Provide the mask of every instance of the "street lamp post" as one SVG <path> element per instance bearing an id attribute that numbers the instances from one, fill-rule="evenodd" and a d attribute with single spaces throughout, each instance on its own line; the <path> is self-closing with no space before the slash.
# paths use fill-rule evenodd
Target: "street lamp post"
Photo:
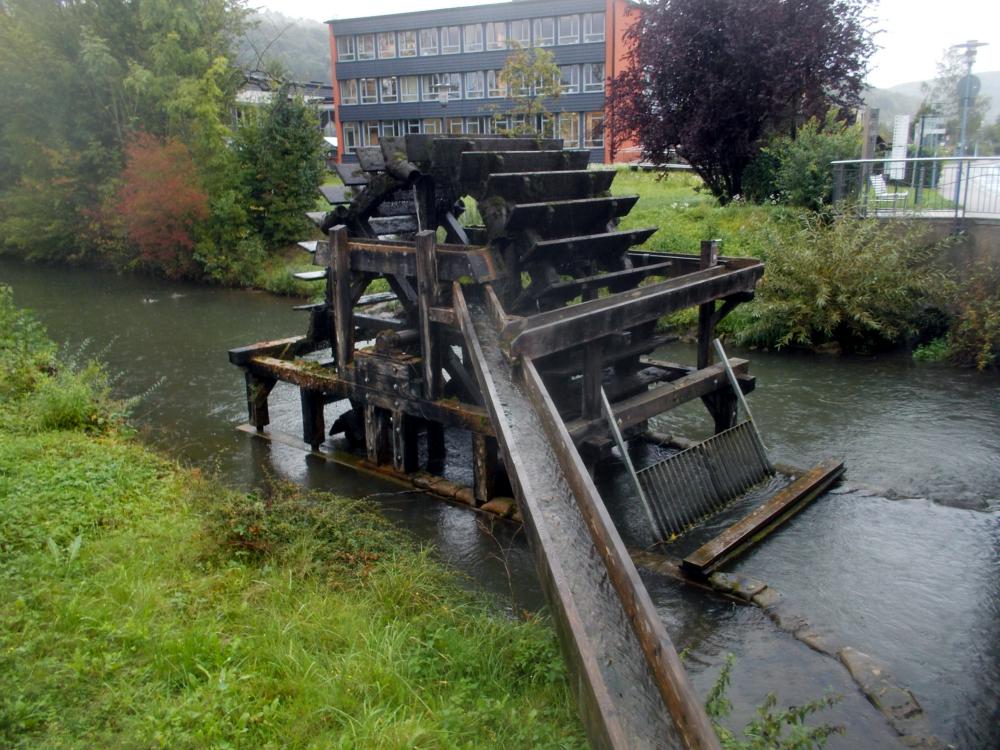
<path id="1" fill-rule="evenodd" d="M 958 87 L 961 98 L 961 113 L 957 171 L 954 197 L 955 207 L 955 219 L 958 221 L 961 201 L 961 190 L 963 166 L 962 157 L 966 156 L 966 147 L 968 115 L 973 99 L 978 95 L 980 84 L 979 79 L 972 75 L 972 68 L 975 60 L 977 48 L 987 46 L 987 43 L 970 40 L 958 45 L 953 45 L 951 49 L 964 49 L 964 55 L 966 62 L 966 74 L 959 82 Z"/>

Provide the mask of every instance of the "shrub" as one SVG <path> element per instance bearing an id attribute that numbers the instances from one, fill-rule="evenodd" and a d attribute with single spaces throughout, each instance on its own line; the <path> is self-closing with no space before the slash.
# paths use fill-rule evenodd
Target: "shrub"
<path id="1" fill-rule="evenodd" d="M 126 164 L 116 206 L 123 219 L 128 240 L 138 249 L 138 264 L 175 278 L 194 274 L 196 268 L 193 257 L 196 225 L 208 216 L 208 196 L 199 184 L 197 169 L 186 145 L 174 139 L 161 140 L 147 133 L 140 132 L 132 137 L 126 147 Z"/>
<path id="2" fill-rule="evenodd" d="M 963 366 L 974 366 L 982 371 L 1000 362 L 1000 268 L 983 268 L 971 276 L 963 285 L 958 295 L 959 305 L 947 338 L 950 361 Z"/>
<path id="3" fill-rule="evenodd" d="M 774 196 L 781 202 L 814 210 L 818 210 L 833 201 L 833 180 L 831 162 L 838 159 L 858 158 L 861 151 L 861 126 L 850 126 L 838 119 L 838 109 L 831 109 L 821 123 L 817 118 L 812 118 L 796 130 L 794 138 L 784 134 L 773 138 L 770 143 L 747 168 L 744 180 L 750 198 L 759 201 L 767 200 Z"/>
<path id="4" fill-rule="evenodd" d="M 813 346 L 835 341 L 848 351 L 871 351 L 899 343 L 914 331 L 921 310 L 945 295 L 949 287 L 946 275 L 930 266 L 934 247 L 928 243 L 921 228 L 904 222 L 881 223 L 877 220 L 838 215 L 829 220 L 814 214 L 803 214 L 798 231 L 777 231 L 772 227 L 764 227 L 765 240 L 759 243 L 766 266 L 765 275 L 757 290 L 757 297 L 745 312 L 746 325 L 736 336 L 745 343 L 780 347 L 788 345 Z"/>
<path id="5" fill-rule="evenodd" d="M 14 304 L 11 287 L 0 285 L 0 401 L 11 399 L 30 391 L 53 365 L 54 347 L 46 337 L 43 326 L 29 313 L 18 308 Z"/>
<path id="6" fill-rule="evenodd" d="M 249 218 L 252 226 L 270 248 L 300 239 L 310 228 L 304 213 L 313 209 L 316 199 L 316 188 L 322 181 L 324 144 L 317 124 L 316 113 L 299 98 L 289 97 L 288 86 L 281 86 L 259 118 L 254 118 L 238 129 L 236 136 L 236 152 L 249 201 Z"/>

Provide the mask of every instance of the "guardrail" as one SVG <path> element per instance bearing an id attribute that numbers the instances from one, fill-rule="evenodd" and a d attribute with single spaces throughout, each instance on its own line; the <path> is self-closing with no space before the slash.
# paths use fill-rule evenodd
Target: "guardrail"
<path id="1" fill-rule="evenodd" d="M 831 162 L 834 186 L 833 197 L 835 202 L 852 201 L 862 214 L 869 216 L 900 216 L 930 218 L 989 218 L 1000 219 L 1000 157 L 921 157 L 923 158 L 847 160 Z"/>

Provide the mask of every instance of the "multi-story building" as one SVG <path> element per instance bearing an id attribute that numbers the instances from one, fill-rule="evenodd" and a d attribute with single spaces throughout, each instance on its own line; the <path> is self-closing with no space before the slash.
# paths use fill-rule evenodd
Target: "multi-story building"
<path id="1" fill-rule="evenodd" d="M 514 126 L 506 113 L 511 104 L 499 76 L 512 46 L 549 48 L 561 73 L 562 96 L 545 103 L 552 116 L 534 124 L 542 133 L 562 136 L 567 148 L 590 148 L 592 161 L 610 163 L 620 157 L 605 129 L 606 115 L 605 83 L 619 72 L 625 60 L 624 33 L 633 21 L 630 0 L 524 0 L 494 4 L 329 21 L 339 159 L 352 160 L 354 147 L 378 144 L 379 137 L 412 133 L 483 134 Z"/>

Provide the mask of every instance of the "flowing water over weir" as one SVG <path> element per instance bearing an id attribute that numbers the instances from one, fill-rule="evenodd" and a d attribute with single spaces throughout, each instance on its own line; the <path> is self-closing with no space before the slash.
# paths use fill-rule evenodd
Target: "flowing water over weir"
<path id="1" fill-rule="evenodd" d="M 936 733 L 960 747 L 996 747 L 1000 673 L 1000 461 L 1000 381 L 994 376 L 925 367 L 890 358 L 872 361 L 756 353 L 754 369 L 764 387 L 753 398 L 754 410 L 776 461 L 805 464 L 835 452 L 847 457 L 848 485 L 812 504 L 788 527 L 730 569 L 768 581 L 818 627 L 887 662 L 900 683 L 912 689 L 928 713 Z M 388 514 L 429 542 L 475 582 L 507 598 L 509 568 L 519 608 L 540 605 L 532 563 L 519 535 L 498 524 L 490 538 L 470 511 L 423 499 L 276 444 L 261 444 L 231 430 L 245 415 L 237 375 L 217 354 L 253 335 L 282 335 L 299 324 L 287 301 L 256 294 L 58 269 L 30 268 L 0 260 L 0 281 L 13 285 L 18 303 L 35 309 L 54 337 L 74 349 L 87 337 L 100 349 L 113 331 L 119 336 L 105 354 L 126 395 L 143 391 L 163 375 L 165 382 L 139 405 L 136 416 L 148 439 L 241 485 L 269 472 L 309 485 L 359 495 L 389 493 L 379 499 Z M 738 655 L 731 695 L 735 703 L 734 726 L 749 717 L 768 689 L 788 704 L 819 696 L 827 686 L 845 695 L 828 719 L 846 725 L 847 736 L 833 738 L 830 748 L 893 747 L 897 742 L 839 665 L 778 630 L 762 612 L 684 587 L 670 579 L 643 572 L 643 579 L 677 646 L 691 649 L 686 666 L 699 693 L 708 689 L 726 652 Z M 611 513 L 628 544 L 643 543 L 643 525 L 624 475 L 609 463 L 597 478 Z M 291 427 L 298 418 L 298 393 L 279 389 L 272 402 L 272 423 Z M 679 412 L 659 429 L 693 436 L 705 426 L 698 415 Z M 690 357 L 691 348 L 677 345 L 656 355 L 679 360 Z M 727 524 L 721 517 L 700 531 L 706 538 Z M 496 561 L 497 539 L 508 551 L 504 565 Z M 883 487 L 924 499 L 900 499 Z"/>

